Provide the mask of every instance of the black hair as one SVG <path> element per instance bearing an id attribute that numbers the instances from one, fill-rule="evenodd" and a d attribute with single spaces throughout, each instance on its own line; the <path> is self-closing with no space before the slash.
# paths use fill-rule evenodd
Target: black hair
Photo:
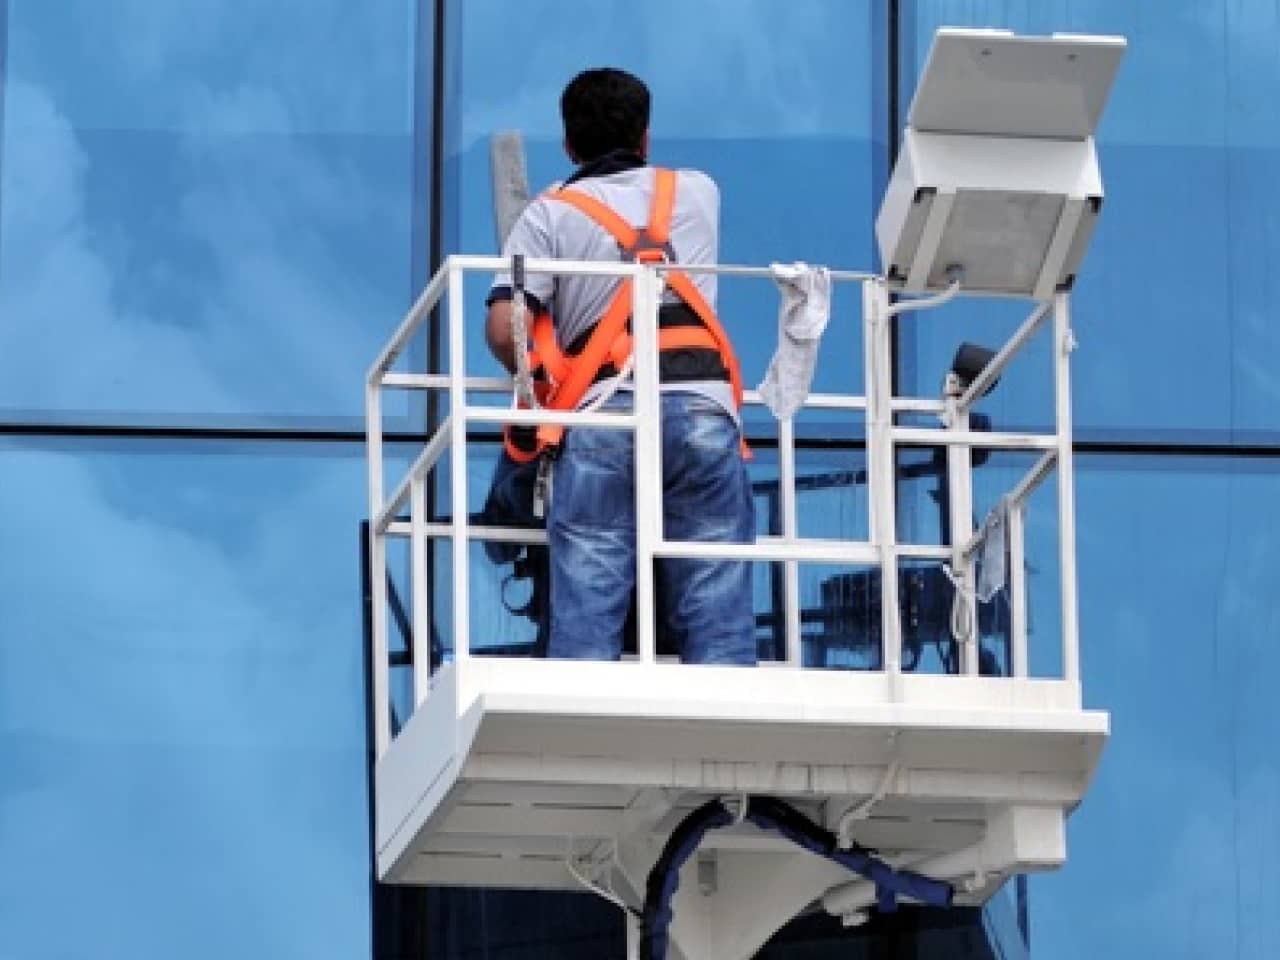
<path id="1" fill-rule="evenodd" d="M 644 82 L 626 71 L 614 68 L 593 68 L 579 73 L 564 89 L 560 102 L 566 141 L 579 163 L 587 163 L 615 150 L 640 151 L 650 116 L 650 93 Z"/>

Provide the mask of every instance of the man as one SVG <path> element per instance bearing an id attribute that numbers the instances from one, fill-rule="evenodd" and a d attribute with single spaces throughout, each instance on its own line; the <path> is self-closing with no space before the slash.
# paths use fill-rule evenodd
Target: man
<path id="1" fill-rule="evenodd" d="M 583 71 L 568 84 L 561 98 L 565 152 L 578 168 L 562 187 L 544 194 L 527 207 L 504 244 L 504 255 L 582 260 L 663 259 L 686 264 L 715 263 L 718 245 L 719 194 L 714 182 L 702 172 L 683 170 L 674 174 L 648 166 L 650 97 L 645 84 L 622 70 L 606 68 Z M 754 538 L 754 515 L 737 414 L 738 368 L 714 314 L 715 276 L 701 274 L 667 281 L 685 292 L 665 291 L 659 321 L 663 331 L 680 328 L 660 352 L 665 537 L 669 539 L 749 544 Z M 555 447 L 547 517 L 551 570 L 549 657 L 616 660 L 620 655 L 635 582 L 634 462 L 632 433 L 622 430 L 571 428 Z M 656 565 L 658 628 L 686 663 L 756 663 L 749 562 L 660 558 Z M 559 277 L 529 274 L 524 288 L 533 313 L 550 312 L 560 350 L 578 360 L 592 353 L 591 336 L 605 327 L 621 282 L 610 278 Z M 488 299 L 487 338 L 491 351 L 509 371 L 515 371 L 510 275 L 499 275 Z M 617 388 L 603 409 L 629 409 L 630 384 L 617 382 L 618 366 L 610 362 L 590 371 L 589 389 L 571 404 L 580 407 Z M 655 242 L 622 247 L 627 224 Z"/>

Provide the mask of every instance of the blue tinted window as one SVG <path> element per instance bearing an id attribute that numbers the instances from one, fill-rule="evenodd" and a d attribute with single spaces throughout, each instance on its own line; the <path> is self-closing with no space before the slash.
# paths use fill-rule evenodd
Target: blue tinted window
<path id="1" fill-rule="evenodd" d="M 1036 958 L 1149 956 L 1263 958 L 1280 953 L 1280 923 L 1270 908 L 1280 828 L 1276 815 L 1280 777 L 1280 717 L 1275 710 L 1273 680 L 1280 668 L 1280 654 L 1274 641 L 1280 622 L 1280 602 L 1274 589 L 1280 546 L 1273 533 L 1280 518 L 1280 464 L 1234 459 L 1085 457 L 1078 461 L 1079 562 L 1082 677 L 1086 705 L 1111 711 L 1113 732 L 1094 783 L 1069 828 L 1069 861 L 1063 870 L 1031 880 L 1031 940 Z"/>
<path id="2" fill-rule="evenodd" d="M 1097 137 L 1106 202 L 1074 296 L 1075 325 L 1081 343 L 1076 384 L 1077 427 L 1096 436 L 1119 430 L 1194 438 L 1208 434 L 1274 439 L 1280 429 L 1280 383 L 1273 358 L 1280 354 L 1280 336 L 1271 320 L 1276 293 L 1267 265 L 1280 255 L 1280 235 L 1273 229 L 1280 201 L 1272 187 L 1280 125 L 1273 107 L 1279 69 L 1270 40 L 1280 25 L 1274 5 L 1233 3 L 1226 0 L 1168 0 L 1157 5 L 1074 0 L 1049 4 L 1027 0 L 917 0 L 904 4 L 903 109 L 907 104 L 936 27 L 943 25 L 995 26 L 1033 34 L 1060 31 L 1123 34 L 1130 42 Z M 991 310 L 980 305 L 953 323 L 919 327 L 916 361 L 923 390 L 935 390 L 931 370 L 950 359 L 956 323 L 977 324 L 980 333 Z M 1040 395 L 1030 386 L 1010 403 L 1033 401 Z"/>
<path id="3" fill-rule="evenodd" d="M 415 109 L 429 130 L 429 89 L 415 91 L 414 56 L 421 56 L 415 0 L 361 5 L 339 0 L 269 2 L 197 0 L 71 0 L 53 4 L 17 0 L 8 5 L 0 185 L 0 406 L 26 419 L 261 419 L 272 416 L 323 418 L 360 412 L 362 374 L 406 305 L 411 292 L 410 265 L 429 252 L 410 249 L 413 219 L 425 217 L 426 157 L 414 155 Z"/>
<path id="4" fill-rule="evenodd" d="M 1076 458 L 1077 541 L 1082 682 L 1086 706 L 1111 711 L 1112 732 L 1094 781 L 1068 831 L 1068 861 L 1061 870 L 1032 879 L 1029 902 L 1033 956 L 1052 958 L 1089 956 L 1270 957 L 1280 945 L 1280 925 L 1267 920 L 1268 870 L 1280 843 L 1274 810 L 1280 773 L 1275 744 L 1280 728 L 1268 682 L 1280 665 L 1272 640 L 1280 615 L 1273 585 L 1280 555 L 1274 535 L 1280 492 L 1280 462 L 1237 458 L 1143 457 L 1088 455 Z M 1060 676 L 1061 650 L 1056 484 L 1052 479 L 1030 501 L 1026 523 L 1030 669 L 1034 676 Z M 1028 455 L 1000 454 L 975 472 L 975 507 L 979 519 L 1031 464 Z M 936 505 L 910 481 L 902 505 L 925 542 L 941 539 Z"/>
<path id="5" fill-rule="evenodd" d="M 495 253 L 488 144 L 494 131 L 521 130 L 525 136 L 532 190 L 562 179 L 573 169 L 564 155 L 558 104 L 562 87 L 581 69 L 608 63 L 633 71 L 649 84 L 653 97 L 651 156 L 655 163 L 702 168 L 719 182 L 722 200 L 721 262 L 753 264 L 799 260 L 845 267 L 870 267 L 875 160 L 872 93 L 882 34 L 866 5 L 824 0 L 793 5 L 777 0 L 706 4 L 665 0 L 638 5 L 620 0 L 524 3 L 517 17 L 503 0 L 472 0 L 450 4 L 451 29 L 449 106 L 447 244 L 466 253 Z M 767 281 L 724 281 L 719 307 L 742 361 L 745 382 L 752 387 L 761 379 L 776 342 L 777 293 Z M 860 338 L 854 334 L 861 304 L 856 289 L 841 290 L 817 379 L 820 389 L 856 392 L 861 382 Z M 469 345 L 469 369 L 482 369 L 490 363 L 475 323 Z M 534 38 L 522 37 L 513 56 L 513 30 L 522 24 L 551 26 Z M 468 312 L 480 313 L 478 290 Z"/>
<path id="6" fill-rule="evenodd" d="M 148 441 L 55 443 L 8 440 L 0 448 L 0 610 L 0 850 L 0 955 L 28 957 L 352 957 L 367 955 L 369 936 L 369 851 L 358 546 L 363 477 L 359 448 L 158 444 Z"/>

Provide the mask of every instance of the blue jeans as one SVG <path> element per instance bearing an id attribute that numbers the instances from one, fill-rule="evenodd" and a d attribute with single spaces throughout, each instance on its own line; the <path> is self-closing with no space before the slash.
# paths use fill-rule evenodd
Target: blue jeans
<path id="1" fill-rule="evenodd" d="M 551 623 L 548 656 L 555 658 L 617 660 L 620 656 L 634 589 L 636 565 L 633 437 L 628 430 L 577 428 L 567 431 L 559 460 L 555 464 L 548 521 L 551 564 Z M 693 393 L 663 392 L 662 401 L 664 523 L 666 539 L 726 543 L 753 543 L 755 530 L 750 484 L 739 450 L 739 428 L 717 403 Z M 756 664 L 750 561 L 662 558 L 655 563 L 657 627 L 686 663 Z M 626 393 L 611 400 L 608 409 L 627 408 L 631 399 Z"/>

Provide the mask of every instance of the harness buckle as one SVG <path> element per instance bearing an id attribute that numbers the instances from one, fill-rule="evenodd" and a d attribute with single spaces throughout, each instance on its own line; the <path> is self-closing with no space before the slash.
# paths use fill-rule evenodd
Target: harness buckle
<path id="1" fill-rule="evenodd" d="M 628 247 L 618 243 L 621 259 L 644 263 L 673 263 L 675 259 L 674 249 L 669 241 L 659 242 L 651 236 L 646 228 L 638 233 L 635 242 Z"/>

